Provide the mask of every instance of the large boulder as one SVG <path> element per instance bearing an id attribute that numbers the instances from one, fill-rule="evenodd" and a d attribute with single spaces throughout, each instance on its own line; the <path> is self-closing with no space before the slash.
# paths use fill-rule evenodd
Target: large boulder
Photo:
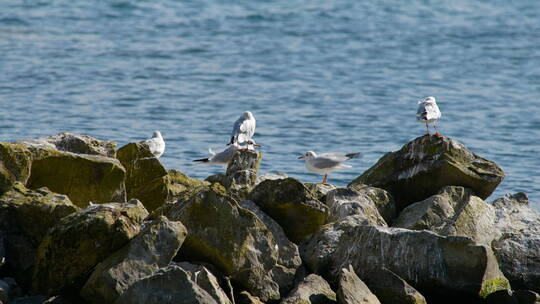
<path id="1" fill-rule="evenodd" d="M 496 230 L 494 226 L 495 220 L 495 212 L 493 207 L 474 195 L 472 191 L 463 187 L 451 186 L 447 186 L 437 194 L 423 201 L 410 205 L 402 211 L 394 224 L 395 227 L 417 230 L 430 230 L 442 235 L 455 235 L 471 237 L 475 242 L 483 244 L 487 246 L 491 246 L 491 242 L 496 236 Z"/>
<path id="2" fill-rule="evenodd" d="M 139 201 L 134 200 L 127 203 L 113 203 L 94 205 L 63 218 L 53 227 L 49 230 L 39 245 L 36 257 L 36 264 L 33 275 L 33 290 L 38 293 L 53 294 L 63 291 L 78 292 L 96 265 L 112 253 L 127 244 L 129 240 L 138 234 L 140 230 L 140 225 L 148 213 L 144 207 Z"/>
<path id="3" fill-rule="evenodd" d="M 339 277 L 339 288 L 336 295 L 337 297 L 337 302 L 340 304 L 380 304 L 380 302 L 376 296 L 372 293 L 368 287 L 356 274 L 354 270 L 350 264 L 348 268 L 342 268 Z"/>
<path id="4" fill-rule="evenodd" d="M 330 212 L 329 221 L 336 221 L 348 216 L 356 215 L 355 216 L 363 217 L 368 225 L 381 226 L 387 226 L 387 224 L 379 213 L 375 204 L 369 196 L 357 192 L 348 188 L 339 188 L 326 193 L 326 204 L 329 208 Z"/>
<path id="5" fill-rule="evenodd" d="M 388 225 L 391 225 L 397 216 L 397 209 L 396 204 L 393 198 L 388 191 L 380 188 L 372 187 L 367 185 L 361 184 L 355 184 L 348 188 L 353 190 L 359 194 L 370 198 L 375 205 L 379 212 L 379 213 Z"/>
<path id="6" fill-rule="evenodd" d="M 197 187 L 202 186 L 202 182 L 188 177 L 180 172 L 175 170 L 167 171 L 160 162 L 150 151 L 147 144 L 143 142 L 137 143 L 129 143 L 118 150 L 117 157 L 120 161 L 126 170 L 126 178 L 125 182 L 127 197 L 129 199 L 135 198 L 140 200 L 149 211 L 153 211 L 165 203 L 180 195 L 184 192 Z"/>
<path id="7" fill-rule="evenodd" d="M 77 134 L 66 132 L 62 132 L 58 134 L 51 136 L 34 139 L 28 139 L 20 141 L 21 144 L 35 148 L 47 150 L 55 150 L 74 153 L 77 154 L 83 154 L 103 156 L 113 158 L 115 157 L 116 142 L 100 140 L 86 135 Z"/>
<path id="8" fill-rule="evenodd" d="M 390 192 L 396 201 L 400 210 L 411 204 L 425 199 L 437 193 L 442 187 L 454 185 L 472 189 L 477 197 L 485 199 L 492 193 L 505 176 L 503 170 L 493 162 L 480 157 L 470 151 L 460 143 L 453 139 L 446 137 L 435 137 L 426 135 L 409 142 L 398 151 L 387 153 L 373 166 L 350 183 L 349 187 L 358 184 L 365 184 L 384 189 Z"/>
<path id="9" fill-rule="evenodd" d="M 260 297 L 263 301 L 280 298 L 279 286 L 272 276 L 272 270 L 275 266 L 279 257 L 278 247 L 272 234 L 261 220 L 252 212 L 240 207 L 236 201 L 225 193 L 225 189 L 218 184 L 214 184 L 208 188 L 196 194 L 186 201 L 176 203 L 166 212 L 166 216 L 172 220 L 181 221 L 187 228 L 189 233 L 180 253 L 183 259 L 189 261 L 205 261 L 214 265 L 234 282 L 254 295 Z"/>
<path id="10" fill-rule="evenodd" d="M 81 291 L 81 296 L 91 303 L 113 303 L 130 285 L 144 277 L 150 275 L 157 270 L 168 265 L 176 254 L 186 237 L 187 231 L 185 227 L 179 222 L 173 222 L 164 217 L 162 217 L 146 224 L 142 231 L 125 246 L 112 254 L 96 266 L 94 270 Z"/>
<path id="11" fill-rule="evenodd" d="M 312 183 L 304 183 L 304 185 L 319 201 L 324 202 L 326 201 L 326 194 L 331 191 L 338 188 L 338 187 L 332 184 Z"/>
<path id="12" fill-rule="evenodd" d="M 54 192 L 68 195 L 73 203 L 81 207 L 85 207 L 91 202 L 97 203 L 118 202 L 125 202 L 125 187 L 124 182 L 125 170 L 118 160 L 109 156 L 115 152 L 106 150 L 98 153 L 101 149 L 76 149 L 72 147 L 52 144 L 45 138 L 40 139 L 26 140 L 18 143 L 30 149 L 32 156 L 32 162 L 30 176 L 27 182 L 27 187 L 34 189 L 46 187 Z M 93 154 L 78 154 L 82 152 Z"/>
<path id="13" fill-rule="evenodd" d="M 287 292 L 291 289 L 297 271 L 302 263 L 297 245 L 290 241 L 281 227 L 278 223 L 260 209 L 260 207 L 253 202 L 245 199 L 244 201 L 240 202 L 240 206 L 251 211 L 256 214 L 258 218 L 262 221 L 271 232 L 275 240 L 278 251 L 278 259 L 276 264 L 271 271 L 274 279 L 280 287 L 280 293 L 283 294 Z"/>
<path id="14" fill-rule="evenodd" d="M 540 293 L 540 214 L 530 206 L 527 196 L 523 193 L 517 193 L 496 200 L 492 202 L 496 215 L 495 225 L 500 234 L 498 238 L 492 242 L 492 247 L 498 259 L 502 270 L 506 277 L 510 280 L 511 284 L 514 289 L 529 289 Z"/>
<path id="15" fill-rule="evenodd" d="M 114 304 L 175 304 L 179 303 L 188 304 L 219 304 L 211 295 L 191 279 L 190 273 L 186 271 L 178 265 L 171 264 L 136 282 L 129 287 L 118 299 Z"/>
<path id="16" fill-rule="evenodd" d="M 254 201 L 265 213 L 269 215 L 282 226 L 289 239 L 296 243 L 299 243 L 306 239 L 312 234 L 318 231 L 326 222 L 329 214 L 328 207 L 316 199 L 312 193 L 298 180 L 291 178 L 271 180 L 266 180 L 257 185 L 250 194 L 248 199 Z"/>
<path id="17" fill-rule="evenodd" d="M 321 277 L 315 274 L 310 274 L 299 283 L 286 298 L 281 301 L 281 304 L 327 304 L 336 303 L 336 295 L 328 283 Z"/>
<path id="18" fill-rule="evenodd" d="M 2 270 L 3 274 L 15 277 L 19 283 L 28 288 L 31 283 L 31 277 L 35 262 L 35 256 L 37 248 L 49 228 L 59 222 L 62 218 L 80 209 L 72 203 L 67 196 L 53 193 L 45 189 L 32 190 L 26 189 L 21 183 L 16 183 L 11 190 L 0 196 L 0 241 L 0 251 L 4 251 L 5 256 L 5 264 Z M 0 260 L 4 256 L 0 253 Z"/>
<path id="19" fill-rule="evenodd" d="M 484 296 L 496 290 L 509 288 L 508 281 L 500 271 L 496 260 L 490 248 L 476 244 L 470 238 L 453 236 L 445 237 L 429 231 L 412 231 L 407 229 L 367 226 L 348 217 L 340 221 L 325 226 L 321 232 L 311 238 L 305 245 L 302 251 L 303 260 L 311 270 L 324 276 L 332 282 L 337 282 L 340 269 L 345 265 L 351 264 L 365 282 L 369 281 L 369 274 L 384 267 L 395 273 L 427 297 L 449 296 L 471 300 Z"/>
<path id="20" fill-rule="evenodd" d="M 373 272 L 369 275 L 365 275 L 368 279 L 367 283 L 373 292 L 382 303 L 387 304 L 427 304 L 426 299 L 414 288 L 396 274 L 385 268 L 383 268 Z"/>
<path id="21" fill-rule="evenodd" d="M 15 182 L 20 182 L 24 184 L 26 183 L 30 175 L 31 159 L 31 153 L 26 147 L 18 144 L 6 143 L 0 143 L 0 193 L 7 191 Z"/>

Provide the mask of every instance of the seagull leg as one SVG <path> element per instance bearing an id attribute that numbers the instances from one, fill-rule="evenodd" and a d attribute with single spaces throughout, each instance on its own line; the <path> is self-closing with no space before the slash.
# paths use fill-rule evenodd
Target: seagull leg
<path id="1" fill-rule="evenodd" d="M 426 135 L 430 135 L 427 120 L 426 122 L 426 133 L 427 131 Z"/>
<path id="2" fill-rule="evenodd" d="M 322 184 L 326 184 L 327 182 L 327 174 L 325 174 L 323 178 Z"/>
<path id="3" fill-rule="evenodd" d="M 435 129 L 436 133 L 434 135 L 438 137 L 442 137 L 442 136 L 438 131 L 436 127 L 436 123 L 434 122 L 433 121 L 433 125 Z"/>

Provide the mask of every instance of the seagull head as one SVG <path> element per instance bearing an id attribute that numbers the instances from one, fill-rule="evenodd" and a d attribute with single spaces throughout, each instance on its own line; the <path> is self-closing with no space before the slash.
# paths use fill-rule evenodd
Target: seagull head
<path id="1" fill-rule="evenodd" d="M 159 138 L 163 136 L 161 134 L 160 131 L 154 131 L 152 137 L 155 138 Z"/>
<path id="2" fill-rule="evenodd" d="M 253 139 L 250 139 L 245 142 L 249 145 L 252 145 L 256 147 L 261 147 L 261 145 L 256 143 Z"/>
<path id="3" fill-rule="evenodd" d="M 250 119 L 254 118 L 253 114 L 249 111 L 245 111 L 244 113 L 243 111 L 242 117 L 245 119 Z"/>
<path id="4" fill-rule="evenodd" d="M 436 104 L 436 99 L 434 97 L 430 96 L 428 97 L 427 97 L 422 100 L 421 99 L 421 103 L 428 104 Z"/>
<path id="5" fill-rule="evenodd" d="M 307 152 L 303 155 L 297 158 L 300 159 L 311 159 L 316 157 L 316 153 L 312 151 L 309 151 Z"/>

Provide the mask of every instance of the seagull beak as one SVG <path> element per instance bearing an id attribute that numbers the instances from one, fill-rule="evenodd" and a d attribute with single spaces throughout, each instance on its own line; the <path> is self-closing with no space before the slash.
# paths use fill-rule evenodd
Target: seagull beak
<path id="1" fill-rule="evenodd" d="M 300 157 L 297 158 L 299 159 L 304 159 L 305 157 L 304 156 L 300 156 Z"/>
<path id="2" fill-rule="evenodd" d="M 253 144 L 253 146 L 257 147 L 261 147 L 263 145 L 257 144 Z"/>

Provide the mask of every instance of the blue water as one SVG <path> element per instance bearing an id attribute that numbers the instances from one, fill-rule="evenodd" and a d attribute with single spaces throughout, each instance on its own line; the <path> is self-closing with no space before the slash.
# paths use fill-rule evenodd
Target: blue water
<path id="1" fill-rule="evenodd" d="M 78 132 L 124 144 L 149 137 L 154 129 L 161 130 L 167 142 L 167 149 L 162 159 L 166 167 L 178 169 L 192 176 L 203 178 L 224 169 L 192 163 L 192 159 L 205 157 L 208 147 L 223 148 L 235 119 L 245 110 L 251 110 L 257 118 L 256 141 L 264 145 L 263 173 L 282 172 L 307 182 L 319 181 L 320 177 L 307 172 L 296 157 L 307 150 L 322 152 L 364 152 L 364 158 L 349 162 L 354 168 L 330 175 L 330 182 L 344 185 L 375 163 L 386 152 L 396 150 L 410 140 L 423 134 L 425 127 L 415 122 L 416 100 L 429 95 L 435 96 L 443 113 L 439 126 L 441 132 L 462 142 L 474 152 L 499 164 L 508 175 L 490 199 L 523 190 L 540 209 L 540 1 L 399 1 L 233 1 L 85 1 L 81 0 L 27 1 L 0 0 L 0 140 L 4 141 L 55 134 L 61 131 Z"/>

